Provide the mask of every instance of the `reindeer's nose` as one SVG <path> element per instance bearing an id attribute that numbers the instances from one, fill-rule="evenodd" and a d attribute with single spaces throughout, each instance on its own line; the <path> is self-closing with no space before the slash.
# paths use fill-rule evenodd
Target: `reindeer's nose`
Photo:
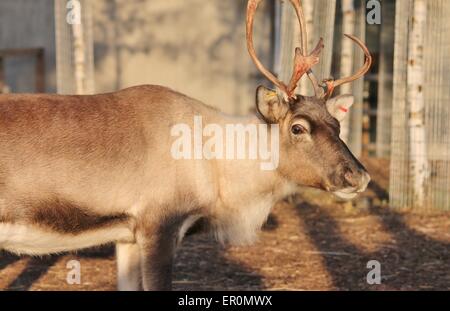
<path id="1" fill-rule="evenodd" d="M 371 179 L 369 174 L 365 171 L 361 171 L 355 172 L 351 169 L 347 169 L 344 175 L 345 183 L 346 181 L 347 186 L 358 189 L 357 190 L 357 192 L 361 192 L 365 191 Z"/>
<path id="2" fill-rule="evenodd" d="M 347 185 L 348 186 L 353 187 L 357 187 L 359 184 L 359 178 L 357 178 L 357 174 L 354 173 L 351 169 L 347 169 L 344 175 L 345 181 Z"/>

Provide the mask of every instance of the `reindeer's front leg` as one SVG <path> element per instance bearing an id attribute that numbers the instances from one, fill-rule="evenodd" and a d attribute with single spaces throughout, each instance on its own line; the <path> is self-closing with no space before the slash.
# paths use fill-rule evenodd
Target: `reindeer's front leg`
<path id="1" fill-rule="evenodd" d="M 180 226 L 178 221 L 174 222 L 164 223 L 155 226 L 142 228 L 138 233 L 137 239 L 140 250 L 141 260 L 141 267 L 143 286 L 144 290 L 171 290 L 172 284 L 172 267 L 175 250 L 178 231 Z"/>
<path id="2" fill-rule="evenodd" d="M 121 291 L 137 291 L 142 290 L 141 270 L 140 255 L 140 249 L 138 243 L 117 243 L 116 246 L 117 268 L 117 277 L 118 289 Z"/>

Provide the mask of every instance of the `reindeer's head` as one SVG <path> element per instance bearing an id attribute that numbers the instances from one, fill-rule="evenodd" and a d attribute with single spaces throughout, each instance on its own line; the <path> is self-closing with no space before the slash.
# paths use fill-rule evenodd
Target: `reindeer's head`
<path id="1" fill-rule="evenodd" d="M 285 177 L 297 184 L 319 188 L 332 192 L 344 198 L 351 198 L 365 190 L 370 180 L 369 175 L 360 162 L 355 158 L 346 145 L 340 138 L 340 123 L 345 117 L 353 103 L 353 97 L 349 95 L 343 95 L 332 98 L 333 89 L 345 83 L 349 83 L 361 77 L 369 70 L 372 59 L 370 53 L 362 41 L 351 35 L 346 35 L 362 48 L 366 56 L 364 66 L 353 76 L 337 80 L 325 80 L 320 84 L 313 73 L 311 68 L 319 62 L 319 55 L 323 47 L 322 38 L 311 54 L 307 55 L 307 34 L 300 0 L 290 0 L 294 7 L 299 21 L 301 32 L 301 47 L 295 50 L 294 68 L 290 82 L 286 85 L 265 68 L 256 56 L 252 39 L 254 15 L 259 4 L 263 0 L 249 0 L 247 15 L 247 41 L 249 53 L 259 70 L 278 88 L 279 92 L 260 86 L 257 91 L 257 109 L 266 122 L 280 124 L 280 162 L 278 170 Z M 307 97 L 295 94 L 298 82 L 306 72 L 313 85 L 315 93 L 315 97 Z"/>

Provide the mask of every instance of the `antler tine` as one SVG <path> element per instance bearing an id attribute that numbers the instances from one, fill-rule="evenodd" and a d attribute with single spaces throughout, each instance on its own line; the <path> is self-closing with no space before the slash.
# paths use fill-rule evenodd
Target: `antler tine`
<path id="1" fill-rule="evenodd" d="M 363 66 L 353 75 L 349 77 L 342 78 L 337 80 L 327 81 L 328 89 L 325 96 L 330 96 L 335 88 L 344 84 L 352 82 L 364 76 L 369 70 L 372 64 L 372 57 L 369 50 L 365 44 L 359 39 L 353 35 L 345 34 L 345 36 L 355 42 L 363 51 L 365 55 L 365 61 Z"/>
<path id="2" fill-rule="evenodd" d="M 305 20 L 304 17 L 303 8 L 300 0 L 290 0 L 290 1 L 294 8 L 299 22 L 301 38 L 301 52 L 305 57 L 308 52 L 308 38 Z"/>
<path id="3" fill-rule="evenodd" d="M 253 32 L 254 16 L 257 9 L 262 0 L 249 0 L 247 5 L 246 28 L 247 47 L 250 55 L 253 61 L 260 72 L 277 87 L 288 97 L 290 97 L 288 90 L 286 85 L 281 81 L 264 66 L 259 60 L 256 54 L 253 43 Z"/>
<path id="4" fill-rule="evenodd" d="M 319 62 L 319 55 L 322 50 L 324 46 L 323 44 L 323 40 L 321 39 L 316 47 L 313 51 L 309 56 L 302 55 L 300 48 L 296 48 L 295 54 L 294 65 L 293 73 L 288 87 L 288 91 L 292 94 L 294 93 L 298 83 L 302 76 L 306 73 L 312 74 L 311 75 L 310 79 L 313 85 L 316 93 L 316 86 L 314 84 L 317 80 L 312 72 L 311 68 Z M 317 88 L 319 88 L 318 83 L 317 84 Z"/>
<path id="5" fill-rule="evenodd" d="M 301 54 L 306 57 L 308 50 L 308 37 L 306 25 L 302 5 L 300 0 L 290 0 L 290 1 L 294 7 L 299 22 L 301 37 Z M 320 87 L 319 82 L 312 70 L 311 67 L 316 64 L 312 64 L 306 72 L 313 86 L 316 97 L 319 97 L 323 95 L 324 91 L 322 87 Z M 320 38 L 319 42 L 316 47 L 310 55 L 317 57 L 317 63 L 318 61 L 318 57 L 324 47 L 322 38 Z M 293 85 L 297 86 L 298 81 L 300 80 L 304 73 L 295 81 L 299 75 L 292 78 L 295 80 L 291 80 L 290 86 L 293 87 Z"/>
<path id="6" fill-rule="evenodd" d="M 316 97 L 321 98 L 326 98 L 331 96 L 335 88 L 341 85 L 355 81 L 365 75 L 370 69 L 372 62 L 372 57 L 366 45 L 359 39 L 353 35 L 345 34 L 345 36 L 355 42 L 363 51 L 365 55 L 365 60 L 364 64 L 354 75 L 336 80 L 325 80 L 321 83 L 317 80 L 311 68 L 319 62 L 319 56 L 324 46 L 322 37 L 313 51 L 307 56 L 307 45 L 308 41 L 301 0 L 289 0 L 294 7 L 299 23 L 301 35 L 301 47 L 295 49 L 294 67 L 292 75 L 288 85 L 281 81 L 262 64 L 257 57 L 253 44 L 253 32 L 254 16 L 259 5 L 264 0 L 248 0 L 246 27 L 247 47 L 252 60 L 263 75 L 282 91 L 287 99 L 291 99 L 295 98 L 295 90 L 299 81 L 306 72 L 313 86 Z"/>
<path id="7" fill-rule="evenodd" d="M 319 87 L 317 80 L 313 75 L 311 68 L 319 62 L 319 55 L 324 46 L 323 45 L 323 40 L 321 39 L 315 49 L 310 55 L 306 55 L 307 51 L 307 37 L 302 8 L 299 0 L 290 0 L 296 11 L 300 25 L 302 36 L 302 40 L 301 48 L 296 48 L 295 53 L 293 72 L 290 81 L 288 85 L 281 81 L 262 64 L 257 57 L 253 44 L 253 32 L 254 16 L 257 9 L 262 0 L 249 0 L 247 7 L 246 35 L 247 39 L 247 47 L 250 55 L 253 61 L 262 74 L 279 88 L 284 94 L 287 99 L 291 99 L 295 98 L 295 90 L 297 87 L 298 82 L 305 73 L 308 73 L 312 82 L 313 82 L 316 94 L 317 96 Z"/>

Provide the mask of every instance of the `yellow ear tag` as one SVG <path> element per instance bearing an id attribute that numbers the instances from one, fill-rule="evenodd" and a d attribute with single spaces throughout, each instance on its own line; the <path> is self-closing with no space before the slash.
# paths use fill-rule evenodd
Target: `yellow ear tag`
<path id="1" fill-rule="evenodd" d="M 267 92 L 269 93 L 265 94 L 265 100 L 269 101 L 270 100 L 275 99 L 273 98 L 278 97 L 277 93 L 275 92 Z"/>

